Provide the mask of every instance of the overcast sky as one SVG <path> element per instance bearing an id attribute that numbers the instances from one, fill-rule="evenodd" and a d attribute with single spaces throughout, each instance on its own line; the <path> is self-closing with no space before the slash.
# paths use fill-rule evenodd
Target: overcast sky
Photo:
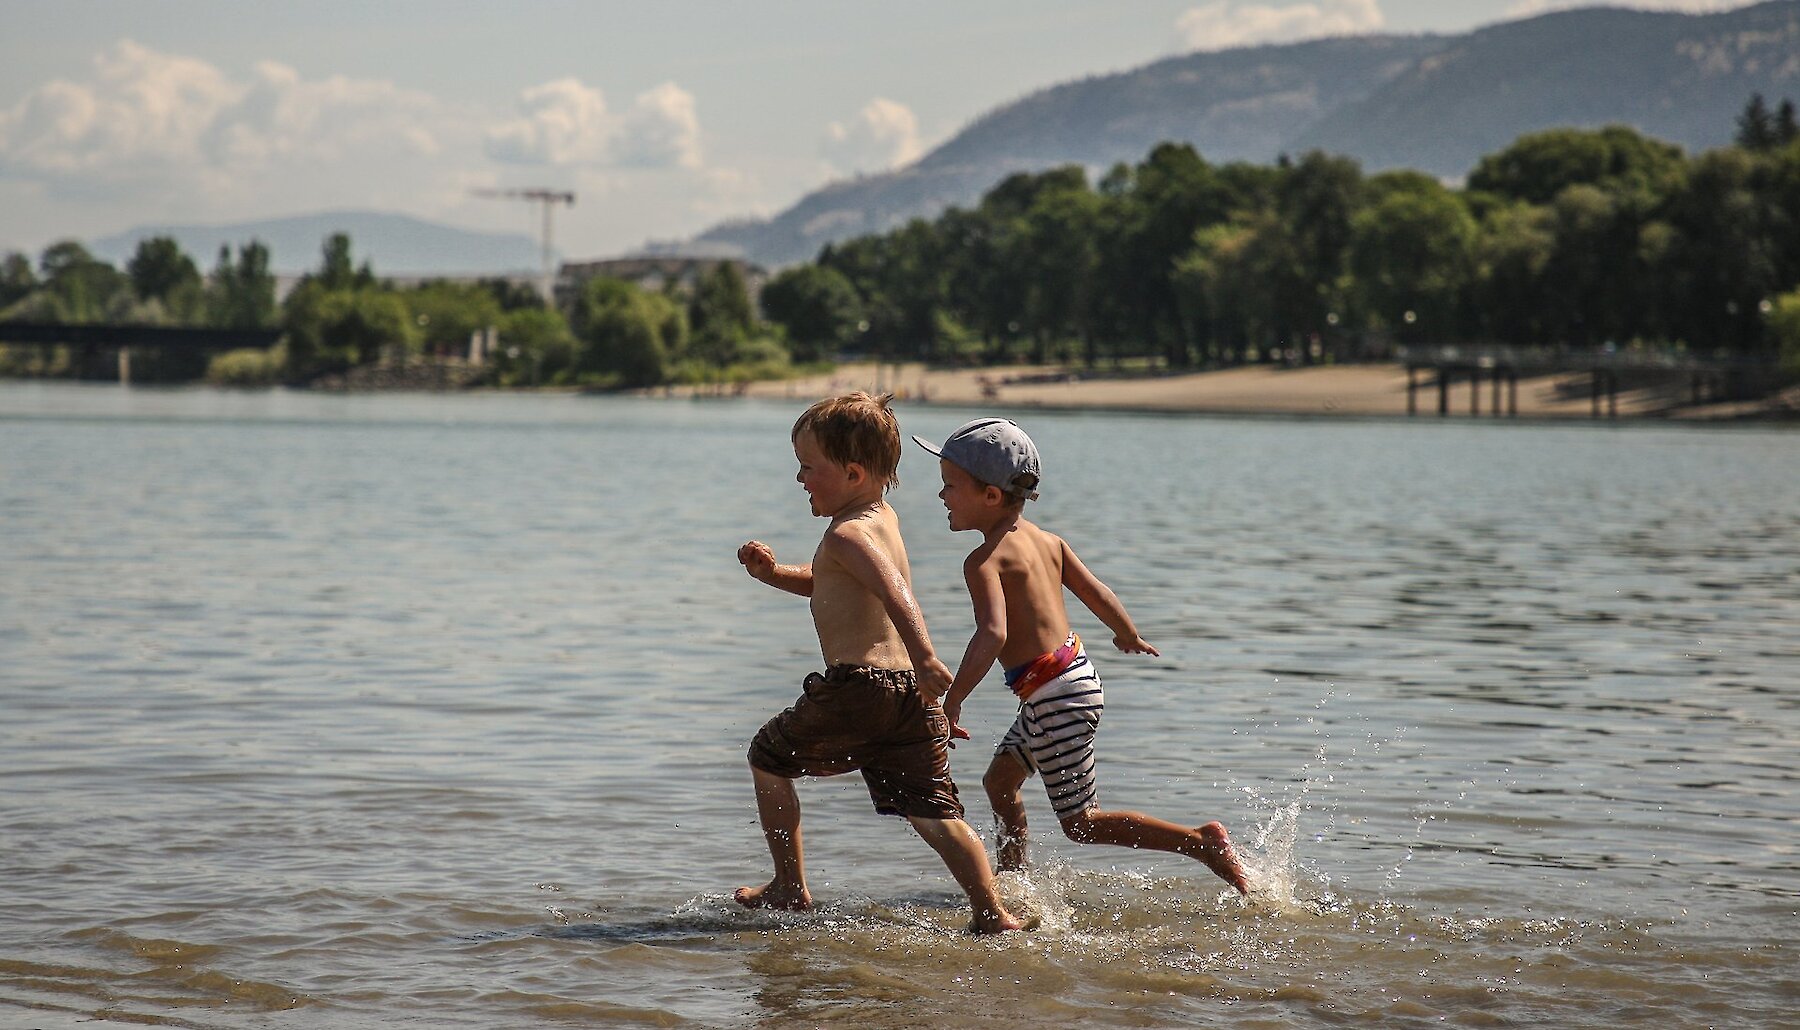
<path id="1" fill-rule="evenodd" d="M 1579 3 L 1554 0 L 1052 0 L 761 1 L 427 0 L 0 0 L 0 249 L 36 251 L 57 238 L 102 236 L 144 224 L 229 222 L 342 209 L 392 210 L 470 228 L 536 232 L 529 205 L 472 196 L 479 187 L 553 186 L 577 191 L 578 205 L 557 215 L 558 248 L 573 259 L 626 252 L 649 239 L 682 239 L 725 218 L 774 213 L 830 179 L 904 165 L 991 108 L 1060 81 L 1130 68 L 1186 51 L 1347 33 L 1456 31 Z M 1744 6 L 1722 0 L 1638 0 L 1629 6 L 1692 10 Z"/>

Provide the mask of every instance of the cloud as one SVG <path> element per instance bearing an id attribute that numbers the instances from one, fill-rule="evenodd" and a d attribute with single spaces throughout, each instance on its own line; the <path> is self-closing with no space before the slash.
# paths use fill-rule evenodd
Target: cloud
<path id="1" fill-rule="evenodd" d="M 519 116 L 492 126 L 486 134 L 487 155 L 507 163 L 564 166 L 617 166 L 643 168 L 696 168 L 701 165 L 699 124 L 694 96 L 670 81 L 639 95 L 628 112 L 619 117 L 609 113 L 601 91 L 572 78 L 563 78 L 524 91 L 518 103 Z"/>
<path id="2" fill-rule="evenodd" d="M 1178 17 L 1174 27 L 1185 48 L 1195 50 L 1217 50 L 1256 44 L 1289 42 L 1301 39 L 1358 34 L 1379 30 L 1385 22 L 1377 0 L 1333 0 L 1277 5 L 1220 0 L 1191 8 Z"/>
<path id="3" fill-rule="evenodd" d="M 126 39 L 108 47 L 88 65 L 0 100 L 0 250 L 75 235 L 98 235 L 143 223 L 215 222 L 345 208 L 388 210 L 498 228 L 518 227 L 517 207 L 473 198 L 474 189 L 543 185 L 581 190 L 582 205 L 566 217 L 576 247 L 623 246 L 649 235 L 665 237 L 699 230 L 702 219 L 756 204 L 766 186 L 755 176 L 706 163 L 696 97 L 674 81 L 653 86 L 615 110 L 598 89 L 572 77 L 545 82 L 495 104 L 457 103 L 386 80 L 309 74 L 270 60 L 233 71 L 190 56 L 162 53 Z"/>
<path id="4" fill-rule="evenodd" d="M 677 167 L 695 170 L 701 166 L 700 131 L 694 96 L 671 81 L 639 95 L 621 127 L 617 157 L 621 164 L 638 167 Z"/>
<path id="5" fill-rule="evenodd" d="M 573 78 L 564 78 L 524 90 L 518 102 L 519 118 L 493 126 L 487 133 L 487 154 L 495 159 L 518 164 L 597 164 L 603 156 L 612 127 L 601 92 Z"/>
<path id="6" fill-rule="evenodd" d="M 201 133 L 242 94 L 218 70 L 200 61 L 158 54 L 130 41 L 123 41 L 94 60 L 94 77 L 86 83 L 57 79 L 36 88 L 0 116 L 0 168 L 47 175 L 80 176 L 102 173 L 128 163 L 140 167 L 177 163 L 189 157 Z"/>
<path id="7" fill-rule="evenodd" d="M 95 58 L 92 77 L 84 81 L 53 80 L 34 89 L 0 115 L 0 175 L 42 182 L 53 195 L 78 196 L 95 194 L 154 195 L 174 189 L 228 190 L 283 163 L 434 154 L 442 148 L 432 126 L 445 114 L 433 98 L 384 82 L 337 77 L 307 82 L 289 67 L 264 62 L 248 82 L 234 81 L 217 68 L 197 59 L 158 53 L 126 39 Z"/>
<path id="8" fill-rule="evenodd" d="M 826 160 L 837 172 L 880 172 L 909 163 L 920 155 L 921 149 L 917 118 L 908 106 L 883 98 L 874 98 L 846 123 L 830 123 L 820 149 Z"/>
<path id="9" fill-rule="evenodd" d="M 1683 11 L 1693 13 L 1708 13 L 1734 9 L 1747 6 L 1756 0 L 1617 0 L 1606 5 L 1645 10 Z M 1553 11 L 1601 5 L 1598 0 L 1519 0 L 1505 9 L 1505 16 L 1509 18 L 1522 18 Z"/>

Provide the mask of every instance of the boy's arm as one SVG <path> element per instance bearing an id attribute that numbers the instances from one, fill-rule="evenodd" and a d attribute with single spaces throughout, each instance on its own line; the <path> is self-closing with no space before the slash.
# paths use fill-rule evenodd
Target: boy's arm
<path id="1" fill-rule="evenodd" d="M 841 563 L 854 579 L 878 599 L 897 630 L 914 666 L 921 692 L 933 699 L 940 698 L 949 688 L 951 680 L 949 671 L 937 656 L 930 642 L 922 614 L 909 584 L 889 555 L 863 531 L 848 524 L 829 531 L 825 544 L 832 557 Z"/>
<path id="2" fill-rule="evenodd" d="M 1062 544 L 1063 558 L 1063 583 L 1078 599 L 1114 633 L 1113 643 L 1120 651 L 1160 655 L 1154 647 L 1142 639 L 1129 615 L 1112 590 L 1096 577 L 1080 560 L 1065 540 Z"/>
<path id="3" fill-rule="evenodd" d="M 944 702 L 944 710 L 950 721 L 952 739 L 968 739 L 969 733 L 958 724 L 962 704 L 998 659 L 1007 638 L 1007 623 L 1004 591 L 996 564 L 983 560 L 985 548 L 970 555 L 964 564 L 965 581 L 970 593 L 976 626 Z"/>
<path id="4" fill-rule="evenodd" d="M 811 565 L 777 565 L 772 549 L 759 541 L 750 541 L 739 548 L 738 558 L 753 578 L 788 592 L 807 597 L 813 594 L 813 578 Z"/>

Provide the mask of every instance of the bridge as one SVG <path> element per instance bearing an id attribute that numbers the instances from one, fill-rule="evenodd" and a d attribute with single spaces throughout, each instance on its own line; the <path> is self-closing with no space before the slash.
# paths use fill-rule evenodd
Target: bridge
<path id="1" fill-rule="evenodd" d="M 276 345 L 284 334 L 278 329 L 233 329 L 86 323 L 82 324 L 20 321 L 0 321 L 0 344 L 118 348 L 119 358 L 119 379 L 122 384 L 130 382 L 130 355 L 132 347 L 161 347 L 214 352 L 248 348 L 267 349 Z"/>
<path id="2" fill-rule="evenodd" d="M 1484 379 L 1492 392 L 1488 409 L 1491 417 L 1516 417 L 1518 380 L 1522 377 L 1571 374 L 1569 389 L 1582 389 L 1589 395 L 1592 418 L 1617 417 L 1619 391 L 1625 389 L 1653 388 L 1668 398 L 1670 406 L 1746 399 L 1762 395 L 1776 379 L 1772 365 L 1745 358 L 1717 358 L 1681 353 L 1582 351 L 1500 346 L 1464 346 L 1407 347 L 1399 357 L 1407 369 L 1407 415 L 1419 414 L 1418 390 L 1435 386 L 1437 415 L 1450 416 L 1453 387 L 1462 381 L 1468 384 L 1468 415 L 1481 416 Z"/>

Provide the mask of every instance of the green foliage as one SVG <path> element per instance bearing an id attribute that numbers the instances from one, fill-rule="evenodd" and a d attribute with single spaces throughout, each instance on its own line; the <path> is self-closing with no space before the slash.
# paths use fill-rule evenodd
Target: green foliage
<path id="1" fill-rule="evenodd" d="M 1686 158 L 1679 149 L 1622 127 L 1534 133 L 1483 159 L 1462 190 L 1415 171 L 1365 175 L 1353 160 L 1314 152 L 1268 166 L 1210 164 L 1188 145 L 1159 144 L 1138 163 L 1117 165 L 1092 185 L 1080 166 L 1014 174 L 995 184 L 975 206 L 822 248 L 814 262 L 785 269 L 763 288 L 760 323 L 739 264 L 715 263 L 689 291 L 674 282 L 653 293 L 616 279 L 586 283 L 564 318 L 528 290 L 496 279 L 469 286 L 440 282 L 399 293 L 380 287 L 342 234 L 325 240 L 319 268 L 293 291 L 278 318 L 288 338 L 286 376 L 299 379 L 423 347 L 461 355 L 471 333 L 495 324 L 502 344 L 492 358 L 501 384 L 649 385 L 778 375 L 833 354 L 958 363 L 1079 359 L 1133 367 L 1224 365 L 1278 355 L 1289 361 L 1354 359 L 1388 353 L 1389 343 L 1508 343 L 1548 347 L 1653 346 L 1790 364 L 1793 360 L 1792 294 L 1800 287 L 1800 131 L 1787 101 L 1774 113 L 1752 104 L 1739 127 L 1746 143 Z M 193 267 L 168 241 L 146 241 L 124 275 L 69 241 L 46 249 L 35 272 L 22 254 L 0 261 L 0 300 L 8 317 L 54 320 L 181 320 L 191 297 Z M 266 326 L 275 320 L 266 249 L 254 244 L 222 255 L 204 290 L 206 319 L 217 325 Z M 6 352 L 6 367 L 81 373 L 81 355 Z M 212 370 L 217 381 L 255 380 L 263 367 L 240 355 Z"/>
<path id="2" fill-rule="evenodd" d="M 487 278 L 479 281 L 479 285 L 490 293 L 503 312 L 510 312 L 527 309 L 541 309 L 545 307 L 545 301 L 536 286 L 524 283 L 518 283 L 502 278 Z"/>
<path id="3" fill-rule="evenodd" d="M 9 252 L 0 262 L 0 312 L 31 294 L 40 285 L 28 255 L 18 252 Z"/>
<path id="4" fill-rule="evenodd" d="M 796 361 L 816 361 L 847 348 L 856 339 L 863 312 L 861 300 L 849 279 L 836 269 L 814 264 L 803 264 L 784 270 L 763 287 L 760 300 L 765 316 L 784 328 Z"/>
<path id="5" fill-rule="evenodd" d="M 1477 231 L 1475 221 L 1456 195 L 1429 179 L 1407 181 L 1387 190 L 1379 202 L 1357 213 L 1353 220 L 1350 265 L 1355 278 L 1353 290 L 1357 311 L 1372 326 L 1391 329 L 1400 340 L 1442 339 L 1459 335 L 1462 293 L 1469 280 Z"/>
<path id="6" fill-rule="evenodd" d="M 735 262 L 719 262 L 702 274 L 696 282 L 693 295 L 687 306 L 689 336 L 687 355 L 709 365 L 723 367 L 742 360 L 740 352 L 750 337 L 755 325 L 755 317 L 744 279 Z"/>
<path id="7" fill-rule="evenodd" d="M 499 326 L 499 351 L 492 356 L 500 384 L 508 386 L 534 386 L 553 381 L 567 381 L 573 377 L 577 356 L 577 341 L 568 324 L 559 313 L 541 306 L 516 308 L 503 314 Z"/>
<path id="8" fill-rule="evenodd" d="M 278 315 L 275 297 L 275 278 L 269 270 L 269 250 L 260 242 L 255 240 L 239 247 L 234 262 L 229 247 L 222 246 L 214 269 L 208 278 L 206 289 L 207 320 L 212 325 L 223 328 L 269 328 L 277 323 Z"/>
<path id="9" fill-rule="evenodd" d="M 440 281 L 425 284 L 401 294 L 415 323 L 422 346 L 430 352 L 446 356 L 466 355 L 472 335 L 489 327 L 498 327 L 502 319 L 501 305 L 492 292 L 481 285 Z"/>
<path id="10" fill-rule="evenodd" d="M 248 388 L 274 386 L 283 380 L 287 364 L 286 348 L 279 346 L 266 350 L 251 348 L 228 351 L 213 355 L 206 368 L 205 382 L 217 386 Z"/>
<path id="11" fill-rule="evenodd" d="M 404 300 L 398 295 L 371 287 L 331 289 L 320 279 L 298 284 L 285 305 L 283 323 L 289 345 L 289 375 L 304 379 L 323 373 L 339 372 L 360 364 L 372 363 L 386 354 L 408 354 L 417 349 L 418 327 Z"/>
<path id="12" fill-rule="evenodd" d="M 1753 95 L 1738 118 L 1734 141 L 1737 146 L 1750 151 L 1770 151 L 1786 146 L 1800 139 L 1800 122 L 1793 99 L 1783 98 L 1776 112 L 1771 113 L 1763 96 L 1759 93 Z"/>
<path id="13" fill-rule="evenodd" d="M 78 323 L 114 320 L 123 321 L 133 308 L 135 300 L 128 279 L 112 266 L 93 257 L 81 243 L 74 241 L 63 241 L 47 247 L 40 259 L 41 289 L 21 302 L 24 307 L 14 316 L 43 321 Z"/>
<path id="14" fill-rule="evenodd" d="M 1526 135 L 1502 151 L 1482 158 L 1468 178 L 1468 188 L 1534 204 L 1546 204 L 1571 185 L 1589 185 L 1612 191 L 1642 191 L 1654 194 L 1665 192 L 1680 176 L 1684 155 L 1679 147 L 1644 136 L 1629 127 L 1615 125 L 1596 130 L 1558 129 Z"/>
<path id="15" fill-rule="evenodd" d="M 374 277 L 372 269 L 366 261 L 359 269 L 353 266 L 351 238 L 346 233 L 333 233 L 323 243 L 321 267 L 314 277 L 328 290 L 342 290 L 366 288 L 374 285 Z"/>
<path id="16" fill-rule="evenodd" d="M 1548 210 L 1521 202 L 1492 208 L 1482 220 L 1472 256 L 1475 264 L 1472 296 L 1480 336 L 1513 345 L 1538 345 L 1552 341 L 1547 322 L 1547 313 L 1541 301 L 1549 286 L 1546 276 L 1556 248 L 1556 238 Z"/>
<path id="17" fill-rule="evenodd" d="M 201 276 L 193 260 L 182 252 L 177 242 L 169 237 L 153 237 L 141 241 L 125 269 L 133 289 L 140 301 L 159 301 L 175 322 L 186 323 L 198 320 L 203 304 Z"/>
<path id="18" fill-rule="evenodd" d="M 1777 353 L 1780 373 L 1785 383 L 1800 383 L 1800 287 L 1774 299 L 1767 320 Z"/>
<path id="19" fill-rule="evenodd" d="M 420 324 L 403 297 L 378 285 L 368 263 L 354 269 L 349 236 L 338 232 L 324 241 L 320 270 L 304 278 L 289 295 L 283 307 L 281 322 L 288 347 L 287 371 L 290 378 L 303 380 L 389 357 L 405 357 L 420 349 Z"/>
<path id="20" fill-rule="evenodd" d="M 667 377 L 669 364 L 682 356 L 688 343 L 685 313 L 671 298 L 659 293 L 648 293 L 624 281 L 599 278 L 590 281 L 576 302 L 573 327 L 580 346 L 573 372 L 579 378 L 634 387 L 661 384 Z"/>

